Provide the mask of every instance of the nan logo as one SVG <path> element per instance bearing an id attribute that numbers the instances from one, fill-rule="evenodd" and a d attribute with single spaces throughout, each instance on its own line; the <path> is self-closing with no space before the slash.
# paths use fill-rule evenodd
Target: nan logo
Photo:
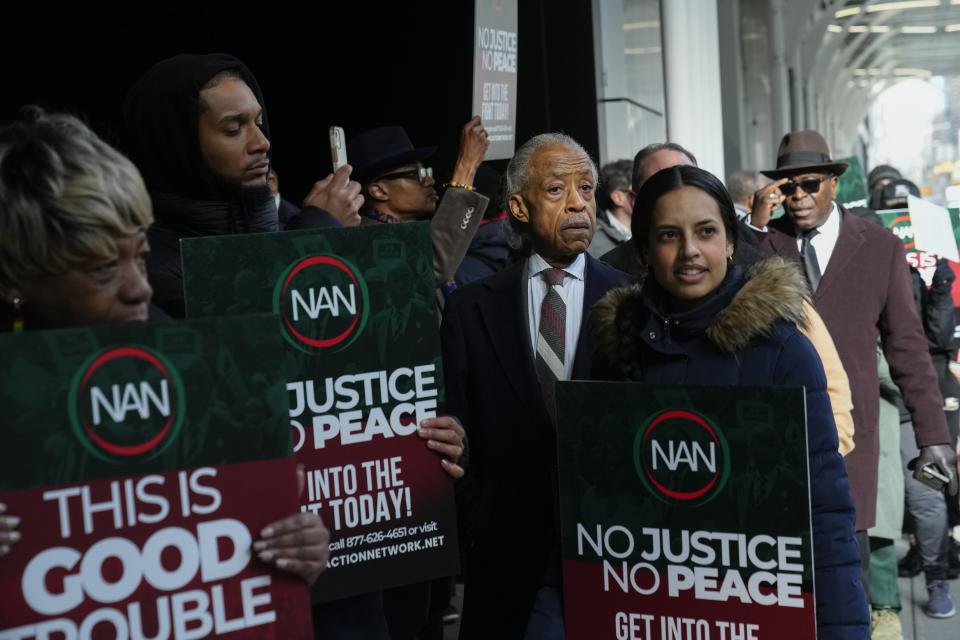
<path id="1" fill-rule="evenodd" d="M 341 306 L 352 316 L 356 316 L 356 288 L 352 283 L 348 285 L 348 296 L 340 287 L 332 287 L 333 296 L 330 288 L 325 287 L 318 289 L 312 287 L 307 290 L 307 299 L 297 290 L 291 291 L 291 299 L 293 322 L 299 322 L 301 312 L 313 320 L 317 320 L 323 311 L 334 317 L 339 317 Z"/>
<path id="2" fill-rule="evenodd" d="M 121 346 L 107 349 L 87 361 L 76 373 L 70 387 L 68 401 L 70 423 L 75 435 L 87 450 L 102 459 L 114 462 L 144 461 L 159 455 L 176 437 L 183 422 L 185 399 L 182 382 L 174 367 L 160 354 L 142 346 Z"/>
<path id="3" fill-rule="evenodd" d="M 359 271 L 342 258 L 330 255 L 315 255 L 300 259 L 288 266 L 275 284 L 273 310 L 280 316 L 283 334 L 286 340 L 302 351 L 313 354 L 330 349 L 337 351 L 344 349 L 356 340 L 365 328 L 369 313 L 369 300 L 367 286 Z"/>
<path id="4" fill-rule="evenodd" d="M 890 231 L 902 241 L 905 250 L 909 251 L 915 248 L 914 231 L 913 233 L 912 222 L 909 214 L 905 214 L 894 219 L 890 224 Z"/>
<path id="5" fill-rule="evenodd" d="M 155 390 L 148 382 L 141 382 L 138 389 L 136 383 L 128 382 L 124 385 L 116 384 L 110 385 L 110 394 L 109 398 L 99 386 L 91 389 L 92 420 L 94 428 L 101 425 L 101 411 L 105 411 L 114 422 L 123 422 L 130 411 L 134 411 L 143 419 L 148 419 L 151 414 L 150 409 L 151 405 L 163 416 L 170 416 L 169 386 L 167 379 L 159 380 L 159 390 Z"/>
<path id="6" fill-rule="evenodd" d="M 637 473 L 647 489 L 656 497 L 668 503 L 703 504 L 713 499 L 725 485 L 730 472 L 729 463 L 729 448 L 723 433 L 702 416 L 690 410 L 666 410 L 650 418 L 637 433 L 634 442 L 634 462 Z"/>

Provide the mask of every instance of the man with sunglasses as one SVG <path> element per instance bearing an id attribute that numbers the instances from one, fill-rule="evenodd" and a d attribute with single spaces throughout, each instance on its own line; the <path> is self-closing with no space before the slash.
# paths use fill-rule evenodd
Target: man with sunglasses
<path id="1" fill-rule="evenodd" d="M 462 128 L 459 152 L 451 179 L 441 197 L 437 194 L 432 168 L 423 164 L 436 152 L 436 147 L 417 148 L 413 145 L 404 129 L 397 126 L 380 127 L 359 134 L 347 144 L 347 157 L 354 168 L 352 177 L 361 183 L 364 203 L 361 213 L 364 223 L 400 223 L 421 220 L 431 220 L 431 237 L 434 250 L 434 269 L 437 285 L 442 290 L 455 288 L 453 278 L 483 217 L 489 199 L 473 189 L 473 180 L 489 145 L 487 134 L 478 117 L 474 117 Z M 438 295 L 438 303 L 443 304 L 442 296 Z"/>
<path id="2" fill-rule="evenodd" d="M 909 465 L 917 479 L 928 464 L 950 479 L 947 488 L 952 496 L 957 492 L 955 461 L 942 409 L 943 402 L 913 298 L 911 279 L 900 240 L 887 230 L 848 213 L 834 201 L 839 177 L 848 165 L 831 160 L 827 143 L 817 131 L 796 131 L 784 135 L 778 151 L 776 169 L 761 172 L 775 181 L 761 196 L 782 198 L 787 215 L 771 222 L 761 241 L 766 249 L 800 264 L 811 286 L 813 302 L 833 338 L 849 378 L 852 393 L 856 448 L 845 458 L 857 513 L 856 529 L 865 576 L 870 561 L 866 530 L 875 524 L 879 453 L 879 385 L 876 362 L 876 342 L 881 342 L 893 377 L 911 414 L 920 455 Z M 763 227 L 768 220 L 753 220 L 754 227 Z"/>

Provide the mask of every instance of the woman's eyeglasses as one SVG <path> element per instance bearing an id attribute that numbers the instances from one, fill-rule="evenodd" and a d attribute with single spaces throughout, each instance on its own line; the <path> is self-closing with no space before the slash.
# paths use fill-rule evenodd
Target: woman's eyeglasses
<path id="1" fill-rule="evenodd" d="M 813 195 L 817 193 L 820 189 L 821 184 L 833 176 L 827 176 L 817 179 L 815 178 L 807 179 L 797 182 L 788 182 L 779 186 L 781 193 L 785 196 L 790 197 L 795 193 L 798 187 L 802 188 L 806 194 Z"/>
<path id="2" fill-rule="evenodd" d="M 432 167 L 417 167 L 419 168 L 411 169 L 406 171 L 390 173 L 378 177 L 377 180 L 408 179 L 416 180 L 422 184 L 427 181 L 427 179 L 433 177 L 432 171 Z"/>

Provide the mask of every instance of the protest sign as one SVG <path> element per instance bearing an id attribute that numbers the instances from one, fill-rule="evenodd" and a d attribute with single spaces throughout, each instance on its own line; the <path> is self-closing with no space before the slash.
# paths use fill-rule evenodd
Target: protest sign
<path id="1" fill-rule="evenodd" d="M 22 538 L 0 562 L 0 639 L 57 638 L 312 638 L 308 593 L 301 578 L 275 569 L 251 557 L 251 545 L 265 525 L 297 512 L 298 498 L 279 357 L 280 338 L 271 331 L 273 316 L 37 332 L 0 336 L 0 401 L 6 409 L 3 427 L 5 446 L 0 451 L 0 501 L 19 519 Z"/>
<path id="2" fill-rule="evenodd" d="M 908 209 L 913 230 L 916 247 L 918 251 L 932 253 L 937 256 L 945 258 L 953 262 L 960 262 L 960 255 L 958 255 L 957 244 L 949 213 L 947 209 L 911 195 L 908 199 Z"/>
<path id="3" fill-rule="evenodd" d="M 917 269 L 925 283 L 930 286 L 936 268 L 937 254 L 933 252 L 920 250 L 917 246 L 917 239 L 909 209 L 890 210 L 878 211 L 877 213 L 886 228 L 892 232 L 902 241 L 906 256 L 907 263 Z M 953 283 L 952 294 L 954 307 L 960 307 L 960 263 L 949 261 L 950 266 L 957 278 Z M 955 245 L 960 243 L 960 209 L 951 208 L 947 210 L 949 216 Z"/>
<path id="4" fill-rule="evenodd" d="M 865 207 L 869 205 L 869 196 L 866 179 L 859 157 L 852 156 L 838 159 L 837 162 L 846 162 L 848 166 L 844 173 L 839 177 L 835 201 L 846 208 Z"/>
<path id="5" fill-rule="evenodd" d="M 489 135 L 490 144 L 485 156 L 485 160 L 506 159 L 513 156 L 516 142 L 515 137 L 516 113 L 517 104 L 518 6 L 517 0 L 475 0 L 475 27 L 472 113 L 480 115 L 483 124 Z"/>
<path id="6" fill-rule="evenodd" d="M 705 638 L 816 638 L 804 393 L 803 389 L 650 385 L 631 383 L 566 382 L 558 386 L 561 529 L 566 633 L 569 640 Z"/>
<path id="7" fill-rule="evenodd" d="M 272 311 L 277 315 L 272 332 L 282 336 L 294 450 L 306 469 L 307 481 L 302 507 L 319 513 L 332 532 L 330 567 L 313 589 L 314 601 L 325 601 L 382 588 L 457 573 L 458 557 L 452 482 L 440 466 L 440 459 L 416 433 L 420 420 L 437 415 L 443 401 L 442 374 L 429 227 L 425 222 L 340 229 L 188 239 L 182 243 L 187 311 L 189 316 Z M 233 280 L 210 278 L 210 273 L 233 273 Z"/>

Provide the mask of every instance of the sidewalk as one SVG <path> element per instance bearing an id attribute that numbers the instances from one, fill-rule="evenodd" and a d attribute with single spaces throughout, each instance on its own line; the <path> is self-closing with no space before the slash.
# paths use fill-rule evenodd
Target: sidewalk
<path id="1" fill-rule="evenodd" d="M 948 619 L 934 619 L 924 614 L 923 607 L 927 600 L 924 576 L 921 574 L 913 578 L 899 578 L 902 609 L 900 615 L 904 640 L 960 640 L 960 614 Z M 956 603 L 960 598 L 960 578 L 950 581 L 952 595 Z M 896 542 L 898 557 L 902 557 L 907 552 L 907 542 L 900 540 Z"/>
<path id="2" fill-rule="evenodd" d="M 960 640 L 960 614 L 948 619 L 934 619 L 924 614 L 923 607 L 927 599 L 927 594 L 922 574 L 912 578 L 899 578 L 902 606 L 903 608 L 900 615 L 904 640 Z M 951 580 L 951 586 L 952 594 L 955 600 L 960 596 L 960 580 Z"/>

